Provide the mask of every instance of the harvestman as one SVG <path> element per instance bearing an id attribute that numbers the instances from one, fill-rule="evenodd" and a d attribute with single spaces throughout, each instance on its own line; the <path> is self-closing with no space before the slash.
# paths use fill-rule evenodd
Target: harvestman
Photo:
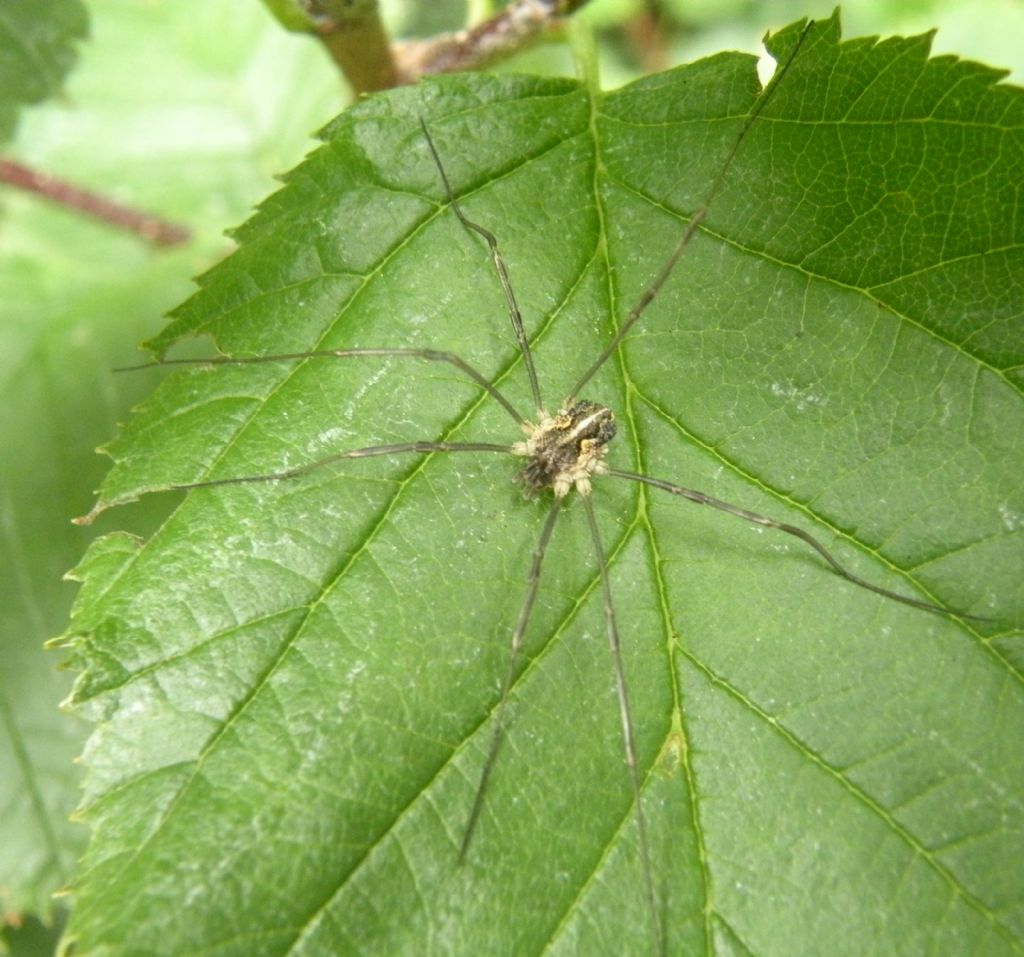
<path id="1" fill-rule="evenodd" d="M 571 390 L 556 413 L 547 413 L 519 308 L 495 235 L 463 214 L 427 125 L 421 120 L 423 136 L 441 178 L 448 203 L 464 228 L 485 240 L 500 284 L 534 400 L 535 419 L 526 419 L 502 393 L 468 362 L 452 352 L 421 348 L 356 348 L 238 358 L 164 360 L 156 364 L 246 364 L 319 358 L 400 357 L 447 363 L 474 381 L 506 410 L 525 434 L 525 440 L 510 444 L 417 441 L 347 450 L 293 469 L 266 474 L 171 485 L 176 489 L 293 479 L 342 460 L 407 453 L 490 452 L 516 456 L 526 460 L 516 476 L 530 499 L 550 489 L 553 497 L 530 564 L 525 593 L 511 640 L 511 646 L 488 749 L 459 849 L 460 862 L 467 854 L 482 808 L 487 786 L 502 740 L 507 703 L 538 591 L 542 565 L 563 501 L 574 488 L 582 500 L 599 572 L 603 597 L 608 641 L 612 655 L 625 757 L 630 779 L 645 897 L 656 953 L 664 953 L 663 934 L 659 919 L 636 754 L 634 727 L 605 553 L 591 499 L 593 477 L 604 476 L 641 483 L 753 523 L 793 535 L 815 550 L 838 575 L 857 586 L 918 609 L 953 616 L 975 618 L 884 588 L 860 577 L 843 566 L 823 544 L 806 531 L 668 481 L 612 467 L 605 461 L 608 445 L 616 432 L 615 416 L 607 406 L 578 397 L 583 389 L 615 352 L 661 290 L 706 215 L 750 129 L 788 72 L 814 22 L 807 23 L 790 55 L 754 105 L 700 208 L 693 216 L 653 280 L 628 313 L 618 331 Z"/>

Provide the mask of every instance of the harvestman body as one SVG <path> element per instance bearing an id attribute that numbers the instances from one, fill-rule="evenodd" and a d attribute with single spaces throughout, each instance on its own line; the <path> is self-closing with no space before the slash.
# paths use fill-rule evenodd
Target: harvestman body
<path id="1" fill-rule="evenodd" d="M 792 52 L 757 101 L 699 210 L 694 214 L 671 253 L 613 337 L 555 413 L 545 411 L 533 359 L 507 269 L 493 234 L 465 216 L 454 194 L 441 159 L 425 124 L 421 122 L 424 138 L 438 170 L 450 206 L 465 228 L 481 236 L 489 249 L 529 379 L 536 412 L 534 421 L 526 419 L 495 386 L 457 354 L 433 349 L 392 348 L 348 349 L 243 358 L 222 357 L 206 360 L 166 360 L 168 364 L 243 364 L 316 358 L 401 357 L 447 363 L 476 382 L 509 413 L 525 434 L 525 439 L 511 444 L 418 441 L 348 450 L 300 467 L 280 472 L 175 485 L 179 489 L 291 479 L 341 460 L 406 453 L 461 452 L 496 452 L 526 459 L 516 476 L 528 498 L 552 491 L 552 500 L 530 565 L 526 590 L 515 627 L 490 743 L 459 850 L 460 862 L 468 852 L 501 743 L 506 709 L 520 654 L 538 592 L 542 563 L 564 500 L 574 489 L 582 499 L 601 579 L 609 644 L 612 653 L 626 762 L 630 776 L 644 890 L 655 954 L 664 954 L 664 938 L 658 911 L 637 763 L 632 714 L 605 555 L 590 496 L 594 477 L 605 476 L 638 482 L 798 538 L 817 551 L 838 575 L 858 586 L 919 609 L 949 615 L 958 614 L 943 607 L 885 589 L 850 572 L 816 539 L 804 530 L 667 481 L 611 467 L 604 459 L 617 428 L 612 410 L 596 402 L 578 398 L 580 392 L 616 350 L 667 281 L 687 245 L 700 226 L 745 137 L 794 62 L 813 24 L 807 23 Z"/>

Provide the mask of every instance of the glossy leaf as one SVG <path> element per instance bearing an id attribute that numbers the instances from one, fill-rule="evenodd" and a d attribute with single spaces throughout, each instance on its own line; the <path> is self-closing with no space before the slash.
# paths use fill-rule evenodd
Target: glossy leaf
<path id="1" fill-rule="evenodd" d="M 1018 862 L 1022 845 L 1021 485 L 1019 157 L 1024 106 L 994 71 L 947 57 L 928 61 L 928 39 L 838 42 L 838 23 L 817 24 L 730 169 L 701 229 L 668 285 L 586 394 L 615 408 L 621 429 L 611 460 L 808 528 L 858 573 L 889 587 L 990 620 L 958 620 L 917 611 L 845 584 L 799 542 L 610 478 L 594 490 L 624 638 L 666 952 L 1014 954 L 1024 949 Z M 74 700 L 98 722 L 89 750 L 86 813 L 94 828 L 68 936 L 84 952 L 190 954 L 648 954 L 633 813 L 598 581 L 581 508 L 570 500 L 555 531 L 510 708 L 508 731 L 467 863 L 455 861 L 489 736 L 530 557 L 547 503 L 524 501 L 504 455 L 438 455 L 348 461 L 297 480 L 195 489 L 147 541 L 117 535 L 98 540 L 77 571 L 84 583 L 69 636 L 81 672 Z M 426 121 L 468 215 L 498 234 L 533 344 L 547 404 L 555 405 L 613 334 L 709 191 L 758 93 L 752 58 L 728 53 L 606 95 L 574 82 L 516 77 L 454 77 L 363 101 L 324 131 L 325 143 L 236 235 L 240 250 L 208 274 L 154 348 L 200 333 L 235 357 L 342 347 L 428 347 L 459 352 L 531 416 L 528 389 L 485 247 L 454 219 L 419 127 Z M 448 367 L 394 357 L 189 368 L 169 378 L 115 441 L 101 507 L 180 483 L 271 473 L 351 448 L 416 439 L 513 442 L 521 433 L 503 410 Z M 770 44 L 783 61 L 800 31 L 791 27 Z"/>

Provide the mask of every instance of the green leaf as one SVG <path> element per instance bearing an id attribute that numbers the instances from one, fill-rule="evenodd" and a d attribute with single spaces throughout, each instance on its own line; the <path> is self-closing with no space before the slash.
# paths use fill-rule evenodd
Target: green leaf
<path id="1" fill-rule="evenodd" d="M 695 241 L 632 335 L 586 390 L 615 409 L 621 429 L 610 460 L 807 528 L 856 572 L 879 584 L 988 619 L 956 620 L 915 610 L 844 583 L 800 542 L 629 483 L 600 480 L 594 494 L 623 635 L 661 923 L 668 954 L 1024 953 L 1019 861 L 1024 845 L 1022 606 L 1021 226 L 1016 210 L 1024 105 L 995 71 L 948 57 L 928 61 L 928 39 L 839 42 L 836 20 L 817 25 L 742 145 Z M 598 578 L 582 510 L 571 496 L 553 536 L 509 709 L 507 733 L 466 863 L 456 857 L 490 736 L 509 644 L 547 502 L 522 500 L 511 457 L 437 454 L 345 461 L 294 480 L 195 489 L 149 539 L 101 538 L 77 571 L 84 583 L 68 637 L 81 672 L 73 699 L 94 721 L 84 813 L 94 828 L 67 937 L 82 953 L 241 954 L 650 954 L 635 831 Z M 153 348 L 201 333 L 232 356 L 350 347 L 431 347 L 461 354 L 528 413 L 529 391 L 486 250 L 452 215 L 418 124 L 425 119 L 468 215 L 498 235 L 552 408 L 590 364 L 653 277 L 723 166 L 758 92 L 752 58 L 727 53 L 605 95 L 564 80 L 456 76 L 365 100 L 325 130 L 325 142 L 237 234 L 240 250 L 209 273 Z M 361 358 L 184 369 L 168 379 L 115 441 L 100 508 L 175 484 L 276 472 L 352 448 L 417 439 L 514 442 L 521 434 L 504 410 L 451 368 L 414 360 Z M 783 61 L 799 33 L 790 27 L 770 44 Z"/>
<path id="2" fill-rule="evenodd" d="M 14 133 L 20 108 L 53 97 L 61 88 L 64 80 L 77 58 L 76 45 L 88 34 L 88 15 L 80 0 L 5 0 L 0 15 L 0 142 L 6 142 Z"/>

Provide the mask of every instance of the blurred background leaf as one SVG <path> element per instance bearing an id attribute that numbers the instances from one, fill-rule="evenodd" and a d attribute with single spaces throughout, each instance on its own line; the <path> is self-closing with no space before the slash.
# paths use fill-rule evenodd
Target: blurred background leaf
<path id="1" fill-rule="evenodd" d="M 79 44 L 88 33 L 88 17 L 81 0 L 6 0 L 0 11 L 0 143 L 7 142 L 15 131 L 20 110 L 24 106 L 38 103 L 59 93 L 67 75 L 75 63 Z"/>

